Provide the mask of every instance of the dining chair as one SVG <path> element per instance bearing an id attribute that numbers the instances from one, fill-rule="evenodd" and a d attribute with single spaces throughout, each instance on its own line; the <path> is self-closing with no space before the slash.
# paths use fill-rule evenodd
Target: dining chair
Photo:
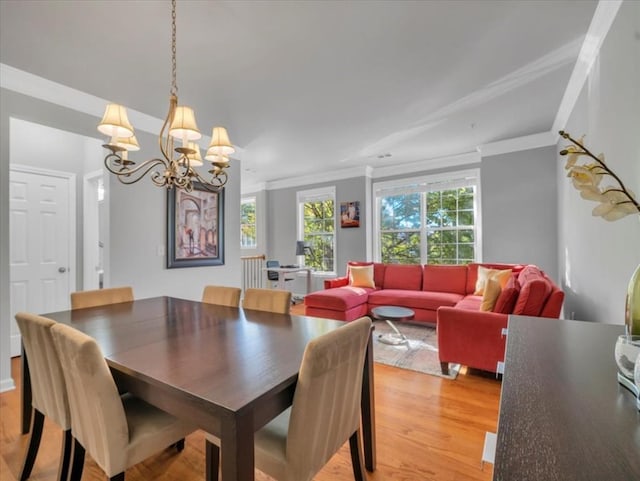
<path id="1" fill-rule="evenodd" d="M 202 302 L 212 304 L 234 307 L 238 307 L 240 302 L 241 290 L 242 289 L 233 287 L 208 285 L 203 290 Z"/>
<path id="2" fill-rule="evenodd" d="M 26 312 L 19 312 L 15 316 L 21 335 L 24 348 L 28 361 L 32 393 L 32 418 L 28 447 L 20 474 L 19 480 L 23 481 L 29 478 L 39 449 L 45 416 L 62 428 L 63 433 L 62 446 L 57 479 L 61 481 L 66 481 L 69 467 L 72 443 L 71 430 L 71 420 L 68 401 L 63 374 L 54 344 L 50 328 L 56 323 L 52 320 Z"/>
<path id="3" fill-rule="evenodd" d="M 331 458 L 348 439 L 355 481 L 366 481 L 360 429 L 360 408 L 365 354 L 371 328 L 370 317 L 362 317 L 309 342 L 305 349 L 300 368 L 292 406 L 255 433 L 255 467 L 279 481 L 309 481 Z M 212 460 L 206 480 L 218 481 L 219 440 L 207 434 L 207 453 L 211 455 Z"/>
<path id="4" fill-rule="evenodd" d="M 262 311 L 285 314 L 289 314 L 290 310 L 291 300 L 292 295 L 290 291 L 271 289 L 250 288 L 245 291 L 243 303 L 243 308 Z"/>
<path id="5" fill-rule="evenodd" d="M 72 434 L 74 439 L 69 481 L 77 481 L 81 479 L 86 450 L 111 481 L 124 481 L 126 469 L 177 442 L 196 428 L 128 393 L 120 396 L 106 361 L 95 339 L 67 325 L 57 323 L 50 328 L 65 378 L 70 413 Z"/>
<path id="6" fill-rule="evenodd" d="M 126 302 L 134 301 L 133 290 L 129 285 L 124 287 L 120 287 L 72 292 L 71 295 L 71 309 L 78 309 L 105 305 Z"/>

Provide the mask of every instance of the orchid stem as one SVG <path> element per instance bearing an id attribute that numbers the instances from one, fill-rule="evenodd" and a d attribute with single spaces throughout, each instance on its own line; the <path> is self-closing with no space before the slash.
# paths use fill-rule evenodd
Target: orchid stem
<path id="1" fill-rule="evenodd" d="M 632 203 L 640 214 L 640 205 L 626 188 L 620 178 L 607 166 L 605 162 L 596 156 L 579 141 L 571 137 L 569 133 L 561 130 L 559 133 L 562 137 L 568 140 L 583 150 L 584 153 L 596 161 L 601 168 L 605 170 L 605 175 L 608 175 L 614 178 L 620 186 L 620 189 L 611 189 L 608 191 L 620 191 L 629 198 L 628 203 Z"/>

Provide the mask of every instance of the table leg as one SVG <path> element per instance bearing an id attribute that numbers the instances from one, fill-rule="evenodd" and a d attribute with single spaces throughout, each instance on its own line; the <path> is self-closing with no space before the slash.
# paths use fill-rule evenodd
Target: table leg
<path id="1" fill-rule="evenodd" d="M 367 470 L 373 472 L 376 467 L 376 439 L 375 416 L 374 374 L 373 345 L 372 338 L 373 326 L 368 341 L 365 359 L 361 401 L 362 428 L 364 451 L 365 465 Z"/>
<path id="2" fill-rule="evenodd" d="M 220 459 L 222 475 L 222 480 L 249 481 L 254 481 L 254 467 L 255 463 L 254 454 L 254 442 L 253 415 L 248 415 L 231 417 L 223 420 L 222 425 L 220 453 L 221 451 Z"/>
<path id="3" fill-rule="evenodd" d="M 30 375 L 27 357 L 23 345 L 21 351 L 21 387 L 22 385 L 21 394 L 21 419 L 22 417 L 21 430 L 22 434 L 28 433 L 30 429 L 32 412 L 32 393 L 30 379 Z"/>

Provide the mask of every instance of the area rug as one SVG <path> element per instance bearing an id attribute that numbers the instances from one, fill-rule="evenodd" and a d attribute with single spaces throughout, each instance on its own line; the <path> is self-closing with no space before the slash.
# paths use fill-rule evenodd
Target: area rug
<path id="1" fill-rule="evenodd" d="M 375 329 L 373 335 L 374 361 L 384 364 L 420 372 L 449 379 L 455 379 L 460 369 L 460 364 L 450 364 L 449 375 L 442 375 L 438 355 L 436 329 L 430 326 L 424 326 L 399 322 L 395 324 L 398 329 L 409 341 L 400 345 L 390 345 L 378 341 L 381 335 L 395 334 L 390 326 L 384 321 L 374 321 Z"/>

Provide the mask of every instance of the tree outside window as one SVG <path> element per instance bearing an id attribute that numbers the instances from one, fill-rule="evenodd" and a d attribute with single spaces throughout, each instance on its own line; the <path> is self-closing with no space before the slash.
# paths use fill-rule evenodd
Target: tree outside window
<path id="1" fill-rule="evenodd" d="M 310 249 L 306 249 L 304 261 L 306 267 L 311 267 L 317 272 L 335 272 L 335 197 L 334 188 L 326 190 L 302 192 L 298 192 L 298 200 L 300 216 L 299 221 L 299 236 Z"/>
<path id="2" fill-rule="evenodd" d="M 429 178 L 408 180 L 404 187 L 400 181 L 395 181 L 389 187 L 379 186 L 376 191 L 378 207 L 377 239 L 379 260 L 385 263 L 408 264 L 465 264 L 478 260 L 478 221 L 476 217 L 478 197 L 478 178 L 472 171 L 468 171 L 460 178 L 456 178 L 455 174 L 449 179 L 439 178 L 431 183 Z"/>
<path id="3" fill-rule="evenodd" d="M 241 248 L 248 249 L 255 249 L 257 245 L 256 214 L 256 200 L 254 196 L 249 198 L 243 198 L 241 201 L 241 216 L 240 220 L 241 236 L 240 235 L 241 243 Z"/>

